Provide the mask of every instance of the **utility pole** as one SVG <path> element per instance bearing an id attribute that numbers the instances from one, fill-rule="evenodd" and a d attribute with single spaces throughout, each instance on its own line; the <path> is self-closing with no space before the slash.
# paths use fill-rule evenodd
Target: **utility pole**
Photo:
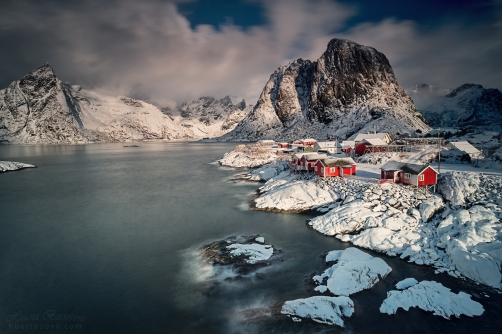
<path id="1" fill-rule="evenodd" d="M 439 137 L 440 133 L 440 129 L 439 127 L 438 136 L 438 148 L 439 152 L 438 153 L 438 172 L 440 175 L 440 171 L 441 155 L 441 146 L 442 138 Z"/>

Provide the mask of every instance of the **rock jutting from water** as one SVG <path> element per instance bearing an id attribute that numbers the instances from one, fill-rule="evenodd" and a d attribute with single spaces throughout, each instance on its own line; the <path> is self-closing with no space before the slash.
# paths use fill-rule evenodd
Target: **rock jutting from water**
<path id="1" fill-rule="evenodd" d="M 4 172 L 18 170 L 25 168 L 35 168 L 36 166 L 34 165 L 17 162 L 5 161 L 0 161 L 0 172 Z"/>
<path id="2" fill-rule="evenodd" d="M 272 246 L 264 243 L 264 238 L 256 235 L 250 236 L 234 236 L 207 244 L 201 248 L 202 254 L 202 258 L 212 265 L 217 265 L 230 266 L 240 275 L 246 275 L 262 267 L 269 266 L 274 259 L 281 252 Z"/>

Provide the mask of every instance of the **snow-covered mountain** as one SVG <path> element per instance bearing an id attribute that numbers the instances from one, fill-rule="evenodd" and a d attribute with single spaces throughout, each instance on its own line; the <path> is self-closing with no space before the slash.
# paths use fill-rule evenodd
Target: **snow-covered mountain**
<path id="1" fill-rule="evenodd" d="M 410 98 L 397 82 L 392 69 L 385 55 L 370 47 L 363 46 L 351 41 L 333 38 L 322 56 L 315 62 L 299 59 L 278 68 L 271 76 L 264 88 L 253 111 L 231 132 L 220 139 L 225 140 L 254 140 L 266 138 L 275 139 L 291 139 L 301 137 L 313 137 L 322 138 L 328 136 L 350 137 L 360 131 L 382 131 L 394 133 L 412 133 L 416 131 L 426 132 L 430 129 Z"/>
<path id="2" fill-rule="evenodd" d="M 9 144 L 66 144 L 85 143 L 97 141 L 121 141 L 151 139 L 192 139 L 185 129 L 179 126 L 156 107 L 148 103 L 121 96 L 108 96 L 63 83 L 57 78 L 52 69 L 47 63 L 20 79 L 10 84 L 6 89 L 0 90 L 0 143 Z"/>
<path id="3" fill-rule="evenodd" d="M 485 131 L 487 130 L 492 131 L 502 132 L 502 93 L 497 89 L 484 89 L 483 86 L 475 84 L 464 84 L 437 100 L 433 104 L 421 109 L 421 113 L 431 126 L 438 127 L 444 127 L 470 129 Z"/>
<path id="4" fill-rule="evenodd" d="M 196 139 L 218 137 L 223 135 L 234 129 L 249 113 L 252 109 L 252 105 L 247 105 L 244 99 L 234 96 L 227 96 L 219 100 L 212 97 L 205 96 L 185 102 L 174 110 L 166 109 L 162 109 L 164 113 L 170 116 L 175 123 L 185 128 L 188 134 Z"/>

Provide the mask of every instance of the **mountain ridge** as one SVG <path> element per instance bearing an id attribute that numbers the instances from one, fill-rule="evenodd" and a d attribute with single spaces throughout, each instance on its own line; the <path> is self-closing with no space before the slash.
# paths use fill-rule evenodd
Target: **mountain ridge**
<path id="1" fill-rule="evenodd" d="M 234 130 L 219 139 L 223 140 L 292 139 L 303 136 L 325 137 L 330 136 L 349 137 L 359 131 L 416 132 L 425 132 L 430 129 L 425 120 L 415 107 L 412 100 L 398 84 L 391 67 L 385 55 L 373 48 L 364 46 L 348 40 L 334 39 L 329 42 L 326 50 L 317 61 L 298 59 L 274 71 L 265 86 L 252 112 Z"/>

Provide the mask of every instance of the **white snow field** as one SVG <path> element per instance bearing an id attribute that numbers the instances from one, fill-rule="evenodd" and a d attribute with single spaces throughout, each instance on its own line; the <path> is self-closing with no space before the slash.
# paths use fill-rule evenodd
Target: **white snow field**
<path id="1" fill-rule="evenodd" d="M 0 161 L 0 172 L 12 171 L 21 169 L 26 168 L 35 168 L 36 166 L 34 165 L 17 162 L 5 161 Z"/>
<path id="2" fill-rule="evenodd" d="M 459 318 L 461 315 L 474 316 L 479 316 L 485 311 L 481 304 L 472 300 L 470 295 L 463 292 L 456 294 L 452 292 L 441 284 L 434 281 L 424 281 L 408 287 L 401 291 L 394 290 L 387 293 L 387 297 L 380 307 L 380 313 L 395 314 L 400 307 L 407 311 L 412 307 L 418 307 L 423 310 L 431 312 L 435 315 L 448 319 L 453 315 Z M 396 287 L 407 285 L 402 282 L 397 283 Z"/>
<path id="3" fill-rule="evenodd" d="M 348 296 L 354 293 L 370 288 L 377 283 L 380 279 L 385 277 L 392 269 L 381 259 L 370 255 L 356 248 L 350 247 L 342 251 L 329 252 L 326 258 L 326 262 L 335 260 L 336 262 L 333 266 L 325 270 L 323 274 L 314 276 L 313 279 L 319 285 L 315 290 L 324 293 L 327 289 L 331 293 L 338 296 Z M 321 284 L 327 279 L 326 285 Z"/>
<path id="4" fill-rule="evenodd" d="M 344 327 L 344 317 L 350 317 L 354 312 L 354 303 L 349 297 L 342 297 L 313 296 L 308 298 L 289 301 L 287 301 L 282 305 L 281 313 L 294 317 L 294 316 L 311 319 L 316 322 Z"/>

